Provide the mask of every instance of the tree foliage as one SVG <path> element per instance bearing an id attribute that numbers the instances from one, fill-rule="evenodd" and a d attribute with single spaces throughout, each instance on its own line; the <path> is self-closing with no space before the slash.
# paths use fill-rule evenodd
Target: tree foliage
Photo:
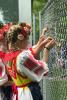
<path id="1" fill-rule="evenodd" d="M 36 18 L 36 33 L 40 33 L 39 32 L 39 11 L 43 9 L 43 8 L 47 2 L 49 0 L 33 0 L 33 13 L 35 14 Z M 36 36 L 36 41 L 38 37 L 38 34 Z"/>
<path id="2" fill-rule="evenodd" d="M 33 0 L 33 13 L 37 14 L 44 6 L 48 0 Z"/>

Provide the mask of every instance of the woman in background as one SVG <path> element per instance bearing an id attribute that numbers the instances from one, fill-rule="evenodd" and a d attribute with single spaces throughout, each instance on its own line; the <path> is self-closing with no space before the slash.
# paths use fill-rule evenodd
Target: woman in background
<path id="1" fill-rule="evenodd" d="M 1 25 L 0 30 L 0 100 L 10 100 L 11 90 L 12 92 L 11 86 L 6 83 L 8 83 L 8 79 L 9 79 L 7 74 L 6 69 L 5 63 L 3 59 L 4 59 L 4 54 L 6 53 L 7 49 L 7 44 L 6 37 L 6 33 L 9 28 L 11 25 L 12 24 L 4 24 L 6 25 Z"/>

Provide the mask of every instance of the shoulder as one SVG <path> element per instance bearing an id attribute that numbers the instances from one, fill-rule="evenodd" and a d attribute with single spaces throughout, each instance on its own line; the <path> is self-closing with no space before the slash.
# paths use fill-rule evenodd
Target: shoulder
<path id="1" fill-rule="evenodd" d="M 28 49 L 26 50 L 25 50 L 20 53 L 19 54 L 16 59 L 17 63 L 23 63 L 31 59 L 34 59 L 34 57 L 29 49 Z"/>
<path id="2" fill-rule="evenodd" d="M 31 53 L 32 52 L 28 49 L 26 50 L 25 50 L 20 53 L 19 53 L 17 57 L 23 58 L 21 57 L 28 57 Z"/>

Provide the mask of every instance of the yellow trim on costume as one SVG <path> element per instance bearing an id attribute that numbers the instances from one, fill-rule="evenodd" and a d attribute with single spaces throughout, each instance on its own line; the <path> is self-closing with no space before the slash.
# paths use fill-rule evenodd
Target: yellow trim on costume
<path id="1" fill-rule="evenodd" d="M 22 86 L 31 82 L 31 80 L 27 78 L 24 78 L 17 73 L 16 76 L 16 78 L 14 78 L 12 77 L 13 80 L 17 87 L 18 86 Z"/>
<path id="2" fill-rule="evenodd" d="M 12 59 L 12 60 L 8 62 L 9 67 L 8 70 L 11 77 L 16 86 L 20 87 L 32 82 L 29 78 L 26 77 L 25 79 L 22 75 L 21 76 L 18 72 L 17 74 L 16 67 L 16 58 Z"/>

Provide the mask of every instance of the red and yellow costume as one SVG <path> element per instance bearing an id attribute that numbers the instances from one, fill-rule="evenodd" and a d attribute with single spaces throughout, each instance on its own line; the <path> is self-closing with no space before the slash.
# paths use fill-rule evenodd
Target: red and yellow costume
<path id="1" fill-rule="evenodd" d="M 14 89 L 17 89 L 17 93 L 16 91 L 17 94 L 15 98 L 13 99 L 17 98 L 15 99 L 22 100 L 22 98 L 25 100 L 33 100 L 33 98 L 31 94 L 30 89 L 29 90 L 28 85 L 32 83 L 33 82 L 38 82 L 42 79 L 43 75 L 47 73 L 48 71 L 48 69 L 47 64 L 41 61 L 35 59 L 30 50 L 28 49 L 29 50 L 25 50 L 21 52 L 17 51 L 13 51 L 11 54 L 7 54 L 7 55 L 5 58 L 7 63 L 8 61 L 7 65 L 7 69 L 13 81 L 17 88 Z M 11 56 L 8 56 L 9 55 Z"/>

